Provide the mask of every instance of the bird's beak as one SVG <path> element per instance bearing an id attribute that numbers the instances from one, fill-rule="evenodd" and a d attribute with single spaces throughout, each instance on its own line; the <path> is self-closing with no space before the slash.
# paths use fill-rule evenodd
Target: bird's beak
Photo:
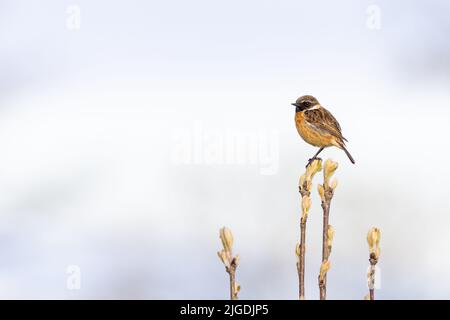
<path id="1" fill-rule="evenodd" d="M 298 107 L 299 107 L 301 106 L 297 103 L 291 103 L 291 105 Z"/>

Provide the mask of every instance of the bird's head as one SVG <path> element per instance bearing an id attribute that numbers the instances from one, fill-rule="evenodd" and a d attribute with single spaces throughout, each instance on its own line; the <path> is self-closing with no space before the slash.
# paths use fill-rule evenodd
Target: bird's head
<path id="1" fill-rule="evenodd" d="M 299 112 L 304 111 L 310 109 L 319 104 L 318 100 L 314 97 L 310 95 L 304 95 L 297 99 L 295 103 L 292 103 L 293 106 L 296 106 L 296 112 Z"/>

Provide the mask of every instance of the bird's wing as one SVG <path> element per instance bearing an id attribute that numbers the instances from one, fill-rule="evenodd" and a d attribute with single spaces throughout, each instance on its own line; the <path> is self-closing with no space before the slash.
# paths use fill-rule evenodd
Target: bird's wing
<path id="1" fill-rule="evenodd" d="M 342 135 L 340 126 L 338 122 L 330 112 L 321 106 L 320 108 L 309 110 L 304 111 L 305 119 L 308 123 L 322 131 L 323 131 L 336 137 L 343 141 L 347 141 Z"/>

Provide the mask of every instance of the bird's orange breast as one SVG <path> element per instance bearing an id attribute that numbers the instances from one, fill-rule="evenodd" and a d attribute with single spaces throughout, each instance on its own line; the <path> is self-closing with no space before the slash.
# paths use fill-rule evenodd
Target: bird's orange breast
<path id="1" fill-rule="evenodd" d="M 295 121 L 297 130 L 300 136 L 308 143 L 315 146 L 320 147 L 326 147 L 330 146 L 335 145 L 334 141 L 335 139 L 331 134 L 325 134 L 312 126 L 306 122 L 303 112 L 296 112 L 295 117 Z"/>

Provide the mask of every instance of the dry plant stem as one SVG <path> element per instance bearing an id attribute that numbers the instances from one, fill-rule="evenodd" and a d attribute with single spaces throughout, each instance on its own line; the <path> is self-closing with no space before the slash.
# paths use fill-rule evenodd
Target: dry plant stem
<path id="1" fill-rule="evenodd" d="M 217 252 L 219 259 L 221 260 L 225 267 L 226 272 L 229 274 L 230 288 L 230 296 L 231 300 L 236 300 L 238 299 L 237 295 L 240 290 L 240 285 L 236 283 L 236 271 L 239 261 L 239 255 L 233 256 L 232 247 L 233 249 L 233 242 L 234 242 L 232 233 L 230 229 L 222 227 L 219 232 L 220 237 L 223 247 L 223 249 Z"/>
<path id="2" fill-rule="evenodd" d="M 375 300 L 374 290 L 375 282 L 375 270 L 378 260 L 375 255 L 376 254 L 371 253 L 370 256 L 369 262 L 370 262 L 369 281 L 369 294 L 370 300 Z"/>
<path id="3" fill-rule="evenodd" d="M 308 166 L 305 173 L 300 177 L 299 184 L 299 190 L 301 197 L 301 208 L 300 231 L 300 243 L 297 243 L 296 249 L 297 261 L 297 266 L 299 281 L 299 299 L 302 300 L 305 298 L 305 286 L 304 282 L 305 276 L 305 264 L 306 246 L 305 242 L 306 236 L 306 226 L 308 214 L 311 206 L 311 198 L 310 198 L 313 176 L 321 170 L 322 170 L 322 161 L 315 158 Z"/>
<path id="4" fill-rule="evenodd" d="M 305 246 L 306 238 L 306 226 L 307 218 L 302 216 L 300 224 L 300 255 L 298 264 L 297 264 L 299 280 L 299 300 L 303 300 L 305 296 L 305 258 L 306 244 Z M 303 186 L 298 189 L 302 197 L 310 197 L 310 191 L 307 190 L 307 186 L 306 181 Z"/>
<path id="5" fill-rule="evenodd" d="M 233 257 L 230 267 L 226 267 L 226 270 L 229 275 L 230 281 L 230 299 L 232 300 L 236 300 L 238 299 L 237 295 L 238 293 L 236 289 L 237 286 L 236 281 L 236 276 L 235 278 L 237 263 L 236 265 L 236 261 Z"/>
<path id="6" fill-rule="evenodd" d="M 328 232 L 327 234 L 329 223 L 329 219 L 330 205 L 334 190 L 325 184 L 324 188 L 324 192 L 325 198 L 322 202 L 323 214 L 323 233 L 322 256 L 322 263 L 328 260 L 330 252 L 327 244 L 328 242 Z M 320 301 L 321 300 L 326 300 L 326 283 L 327 279 L 326 274 L 321 280 L 319 276 Z"/>
<path id="7" fill-rule="evenodd" d="M 369 291 L 369 295 L 367 296 L 369 300 L 374 300 L 375 279 L 376 265 L 378 261 L 380 254 L 380 249 L 379 245 L 381 233 L 379 228 L 374 227 L 369 230 L 367 237 L 367 242 L 369 246 L 369 256 L 370 268 L 367 277 Z"/>
<path id="8" fill-rule="evenodd" d="M 299 300 L 303 300 L 305 296 L 305 285 L 304 287 L 305 279 L 305 250 L 306 228 L 306 219 L 301 219 L 301 226 L 300 224 L 301 230 L 300 248 L 299 267 Z"/>

